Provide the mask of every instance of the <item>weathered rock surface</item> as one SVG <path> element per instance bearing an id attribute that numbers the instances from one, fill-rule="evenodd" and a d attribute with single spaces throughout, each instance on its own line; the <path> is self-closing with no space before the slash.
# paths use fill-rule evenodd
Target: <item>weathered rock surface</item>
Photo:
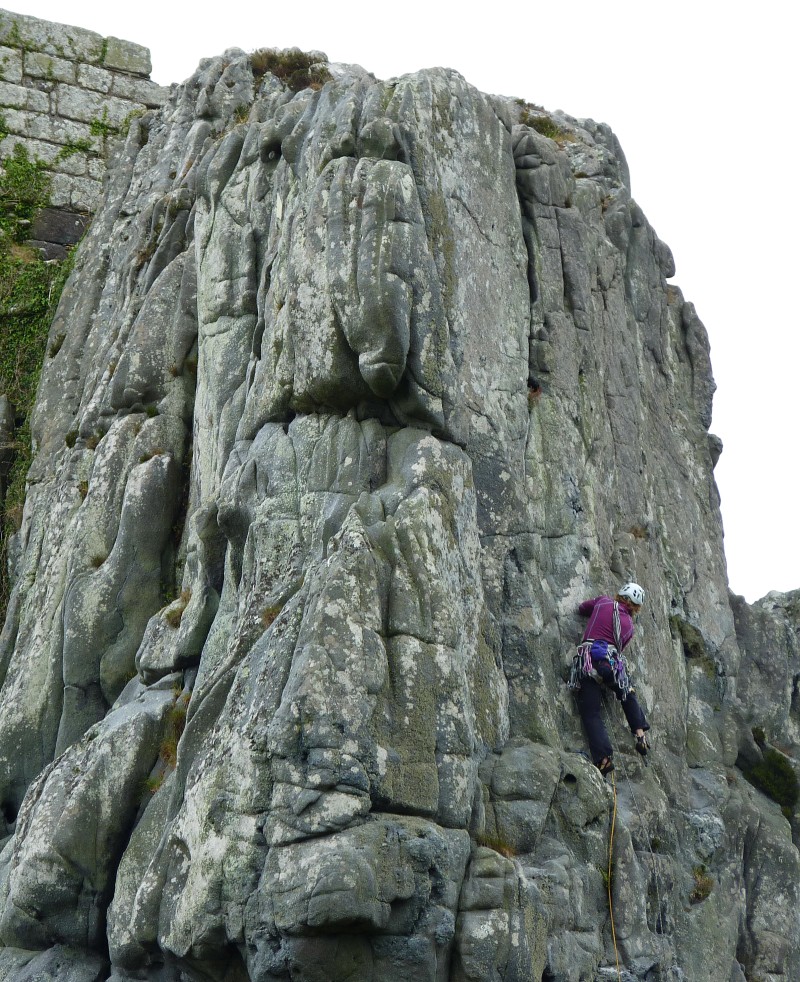
<path id="1" fill-rule="evenodd" d="M 713 388 L 705 329 L 674 285 L 672 259 L 631 197 L 624 156 L 607 126 L 556 115 L 553 140 L 535 129 L 545 113 L 478 92 L 456 73 L 437 69 L 382 83 L 355 66 L 334 66 L 324 87 L 294 92 L 236 50 L 203 64 L 162 110 L 134 121 L 51 328 L 63 341 L 44 367 L 33 426 L 36 454 L 15 555 L 14 589 L 0 643 L 0 795 L 5 834 L 0 861 L 0 979 L 382 982 L 618 978 L 607 891 L 612 788 L 581 754 L 583 736 L 565 680 L 570 650 L 582 630 L 576 603 L 631 576 L 648 590 L 632 661 L 656 744 L 649 769 L 634 755 L 618 709 L 609 706 L 618 764 L 612 888 L 615 938 L 623 979 L 787 980 L 799 977 L 797 805 L 770 801 L 740 771 L 777 747 L 791 772 L 798 749 L 798 598 L 773 596 L 752 608 L 728 594 L 714 467 L 720 445 L 708 432 Z"/>

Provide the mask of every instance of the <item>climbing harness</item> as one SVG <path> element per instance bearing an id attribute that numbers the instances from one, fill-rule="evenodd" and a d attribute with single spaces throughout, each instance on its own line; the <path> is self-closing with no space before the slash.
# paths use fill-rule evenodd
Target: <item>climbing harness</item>
<path id="1" fill-rule="evenodd" d="M 602 679 L 594 666 L 594 662 L 606 661 L 611 668 L 615 682 L 624 701 L 632 687 L 626 661 L 621 652 L 621 629 L 619 613 L 619 604 L 615 601 L 613 607 L 613 631 L 616 644 L 612 645 L 603 640 L 588 639 L 579 644 L 572 660 L 568 688 L 575 693 L 580 689 L 583 678 L 590 677 L 601 683 Z"/>
<path id="2" fill-rule="evenodd" d="M 624 700 L 632 689 L 632 684 L 625 659 L 619 652 L 618 648 L 601 640 L 587 640 L 579 645 L 572 661 L 568 686 L 571 691 L 576 692 L 581 688 L 582 680 L 588 676 L 596 681 L 602 683 L 602 678 L 594 666 L 595 662 L 606 662 L 611 668 L 615 682 Z"/>

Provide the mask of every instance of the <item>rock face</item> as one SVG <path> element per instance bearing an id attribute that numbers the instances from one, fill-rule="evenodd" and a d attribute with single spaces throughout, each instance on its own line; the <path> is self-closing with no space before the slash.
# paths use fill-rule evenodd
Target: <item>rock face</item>
<path id="1" fill-rule="evenodd" d="M 237 50 L 204 63 L 159 112 L 134 121 L 61 301 L 34 417 L 35 460 L 14 562 L 15 585 L 0 643 L 1 979 L 305 982 L 505 982 L 618 978 L 645 980 L 788 980 L 800 977 L 798 818 L 791 796 L 772 800 L 743 776 L 778 756 L 793 777 L 798 741 L 798 598 L 775 596 L 752 608 L 728 594 L 714 467 L 720 443 L 708 433 L 713 387 L 705 329 L 674 285 L 672 258 L 631 198 L 624 157 L 610 129 L 479 93 L 456 73 L 437 69 L 382 83 L 355 66 L 331 66 L 329 82 L 296 92 Z M 585 741 L 565 677 L 582 625 L 576 604 L 633 577 L 648 591 L 630 661 L 654 728 L 650 768 L 635 755 L 618 706 L 607 706 L 617 762 L 616 792 L 581 753 Z M 612 811 L 615 823 L 612 876 L 607 869 Z"/>

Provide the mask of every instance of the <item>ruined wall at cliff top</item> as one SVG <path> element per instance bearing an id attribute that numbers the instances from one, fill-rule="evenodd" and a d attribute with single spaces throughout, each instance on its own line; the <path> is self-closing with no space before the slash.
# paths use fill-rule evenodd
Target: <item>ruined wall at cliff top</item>
<path id="1" fill-rule="evenodd" d="M 720 443 L 708 434 L 713 388 L 705 329 L 674 285 L 672 257 L 631 198 L 624 157 L 610 129 L 477 92 L 455 72 L 436 69 L 382 83 L 353 65 L 313 70 L 314 87 L 287 86 L 256 59 L 235 51 L 205 62 L 160 112 L 135 120 L 54 321 L 33 427 L 37 453 L 14 557 L 15 586 L 0 644 L 0 799 L 7 832 L 0 863 L 0 978 L 61 966 L 59 978 L 316 980 L 592 979 L 616 976 L 605 881 L 612 790 L 578 751 L 585 744 L 565 677 L 570 648 L 582 632 L 576 603 L 633 576 L 648 593 L 631 662 L 655 728 L 652 767 L 644 768 L 611 706 L 620 775 L 614 882 L 616 940 L 629 979 L 793 979 L 798 971 L 796 812 L 760 794 L 742 775 L 782 735 L 796 752 L 794 698 L 770 715 L 742 672 L 770 636 L 789 686 L 797 627 L 791 604 L 757 614 L 743 650 L 729 598 L 713 469 Z"/>

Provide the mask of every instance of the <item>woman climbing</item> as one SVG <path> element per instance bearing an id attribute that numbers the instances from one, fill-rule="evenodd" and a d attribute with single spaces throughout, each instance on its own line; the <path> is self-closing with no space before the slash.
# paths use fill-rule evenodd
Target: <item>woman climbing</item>
<path id="1" fill-rule="evenodd" d="M 613 691 L 621 702 L 630 729 L 636 738 L 636 750 L 645 758 L 649 748 L 646 733 L 650 728 L 632 687 L 622 652 L 632 639 L 635 629 L 633 620 L 644 601 L 644 591 L 637 583 L 629 582 L 621 587 L 615 598 L 603 595 L 581 603 L 577 612 L 590 618 L 575 657 L 569 685 L 576 694 L 579 710 L 587 735 L 592 760 L 604 776 L 614 770 L 612 746 L 601 716 L 602 696 L 601 686 L 605 685 Z"/>

